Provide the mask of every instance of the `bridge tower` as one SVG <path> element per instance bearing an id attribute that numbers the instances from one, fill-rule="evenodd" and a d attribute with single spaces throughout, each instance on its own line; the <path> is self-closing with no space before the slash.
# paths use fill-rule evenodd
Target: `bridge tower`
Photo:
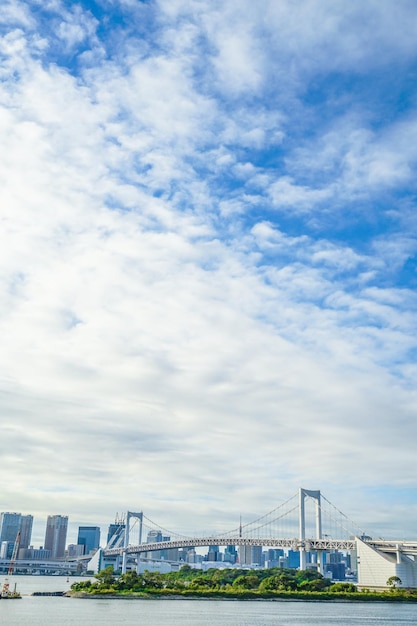
<path id="1" fill-rule="evenodd" d="M 142 542 L 143 518 L 143 512 L 132 512 L 128 511 L 126 518 L 126 525 L 125 530 L 123 551 L 122 568 L 122 573 L 125 574 L 127 566 L 127 547 L 129 546 L 130 524 L 130 519 L 133 518 L 139 519 L 139 544 L 143 543 Z M 140 555 L 139 552 L 137 556 L 138 560 L 138 568 Z"/>
<path id="2" fill-rule="evenodd" d="M 299 536 L 300 544 L 299 548 L 300 558 L 300 570 L 304 570 L 306 567 L 306 551 L 309 551 L 306 544 L 305 527 L 306 527 L 305 520 L 305 500 L 307 496 L 315 501 L 315 525 L 316 535 L 315 539 L 322 539 L 321 501 L 321 497 L 320 490 L 307 490 L 300 487 L 299 494 Z M 321 571 L 321 555 L 319 552 L 318 557 L 318 561 L 319 571 Z"/>

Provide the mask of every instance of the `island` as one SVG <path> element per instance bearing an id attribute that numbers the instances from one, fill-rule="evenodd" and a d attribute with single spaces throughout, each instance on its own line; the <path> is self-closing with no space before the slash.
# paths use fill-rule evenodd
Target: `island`
<path id="1" fill-rule="evenodd" d="M 139 598 L 205 598 L 250 600 L 257 599 L 275 600 L 292 599 L 320 601 L 346 600 L 351 601 L 408 601 L 417 602 L 417 588 L 403 588 L 399 577 L 393 576 L 387 581 L 387 589 L 382 591 L 366 589 L 359 590 L 353 582 L 332 582 L 313 569 L 302 570 L 275 568 L 258 570 L 248 569 L 221 569 L 213 568 L 203 572 L 184 564 L 178 572 L 163 573 L 146 571 L 140 575 L 135 571 L 117 575 L 110 566 L 94 575 L 94 579 L 74 583 L 68 595 L 72 597 Z"/>

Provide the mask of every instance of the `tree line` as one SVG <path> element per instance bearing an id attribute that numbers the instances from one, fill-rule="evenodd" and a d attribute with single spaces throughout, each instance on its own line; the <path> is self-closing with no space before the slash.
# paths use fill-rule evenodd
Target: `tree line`
<path id="1" fill-rule="evenodd" d="M 370 599 L 374 596 L 380 599 L 383 593 L 359 592 L 355 584 L 348 582 L 332 582 L 314 569 L 301 570 L 278 568 L 258 570 L 228 569 L 218 569 L 212 568 L 204 572 L 185 565 L 178 571 L 167 573 L 145 571 L 141 574 L 133 570 L 117 576 L 110 566 L 94 576 L 94 581 L 88 580 L 75 583 L 70 587 L 74 593 L 128 595 L 126 594 L 143 595 L 224 596 L 246 598 L 283 596 L 312 598 L 317 596 L 323 599 L 335 597 L 335 594 L 350 597 L 360 595 L 362 599 Z M 397 588 L 393 582 L 398 583 L 399 579 L 392 582 L 389 578 L 390 591 L 384 594 L 390 599 L 404 598 L 417 600 L 417 590 L 406 590 Z"/>

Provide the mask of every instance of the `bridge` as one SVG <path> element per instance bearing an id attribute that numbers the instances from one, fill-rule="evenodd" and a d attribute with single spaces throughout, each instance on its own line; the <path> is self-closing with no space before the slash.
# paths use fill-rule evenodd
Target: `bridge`
<path id="1" fill-rule="evenodd" d="M 213 546 L 260 547 L 288 550 L 299 553 L 299 569 L 313 566 L 323 574 L 325 555 L 337 552 L 349 553 L 354 561 L 360 587 L 383 588 L 389 576 L 399 576 L 404 587 L 417 587 L 417 541 L 372 539 L 318 491 L 300 488 L 299 492 L 265 515 L 230 531 L 221 533 L 197 534 L 191 537 L 168 531 L 154 523 L 141 512 L 128 512 L 125 524 L 98 556 L 102 559 L 122 557 L 122 572 L 126 571 L 128 559 L 135 556 L 138 569 L 142 560 L 162 552 Z M 146 542 L 142 540 L 145 528 L 149 529 Z"/>

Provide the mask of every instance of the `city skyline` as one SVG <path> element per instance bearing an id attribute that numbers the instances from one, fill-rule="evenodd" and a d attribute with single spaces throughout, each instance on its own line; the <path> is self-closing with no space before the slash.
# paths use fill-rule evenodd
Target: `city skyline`
<path id="1" fill-rule="evenodd" d="M 101 527 L 83 526 L 78 527 L 78 536 L 76 545 L 67 540 L 68 516 L 56 515 L 49 515 L 47 519 L 44 546 L 32 546 L 31 535 L 33 516 L 14 512 L 0 512 L 0 559 L 10 559 L 17 542 L 19 546 L 16 561 L 16 568 L 39 571 L 56 567 L 59 561 L 66 562 L 89 555 L 91 560 L 84 562 L 84 569 L 97 568 L 104 557 L 102 550 L 105 546 L 100 543 Z M 351 559 L 347 552 L 342 553 L 337 550 L 327 550 L 327 555 L 322 554 L 320 559 L 315 551 L 309 552 L 301 558 L 301 553 L 294 549 L 293 539 L 285 550 L 281 548 L 268 548 L 264 538 L 258 538 L 260 545 L 231 545 L 222 537 L 218 537 L 221 545 L 200 545 L 201 538 L 196 540 L 196 546 L 191 543 L 186 547 L 174 547 L 154 550 L 143 554 L 144 558 L 141 567 L 146 567 L 147 559 L 158 561 L 162 570 L 166 569 L 167 562 L 186 563 L 201 567 L 204 562 L 206 566 L 225 567 L 305 567 L 305 562 L 313 565 L 332 563 L 337 564 L 338 578 L 344 578 L 346 566 L 350 571 Z M 120 539 L 120 530 L 127 528 L 122 518 L 118 518 L 108 526 L 107 544 L 113 548 L 116 544 L 120 548 L 122 543 L 109 540 L 116 537 Z M 152 528 L 147 531 L 144 543 L 151 544 L 170 541 L 171 537 L 163 533 L 161 529 Z M 107 555 L 107 564 L 116 567 L 122 566 L 122 560 Z M 328 564 L 326 571 L 333 571 L 334 567 Z M 350 574 L 356 575 L 355 567 Z M 270 536 L 267 541 L 275 541 Z M 143 522 L 143 513 L 139 516 Z M 101 566 L 106 567 L 106 560 Z M 156 562 L 151 566 L 156 568 Z M 304 524 L 306 519 L 303 512 Z"/>
<path id="2" fill-rule="evenodd" d="M 64 549 L 64 545 L 83 548 L 82 555 L 88 553 L 99 546 L 120 547 L 126 525 L 126 520 L 130 519 L 129 526 L 131 530 L 129 544 L 164 542 L 177 539 L 212 538 L 217 535 L 219 540 L 232 536 L 240 537 L 246 534 L 261 531 L 257 537 L 263 541 L 271 537 L 279 538 L 291 542 L 294 537 L 330 539 L 349 542 L 353 537 L 392 541 L 414 541 L 414 535 L 408 537 L 388 536 L 382 537 L 370 529 L 366 530 L 327 498 L 320 490 L 310 490 L 300 487 L 296 494 L 275 506 L 268 512 L 264 511 L 254 519 L 243 519 L 241 514 L 232 527 L 220 526 L 227 517 L 211 520 L 211 531 L 194 528 L 193 532 L 187 533 L 175 528 L 166 520 L 158 520 L 165 526 L 160 526 L 155 519 L 151 520 L 145 512 L 127 512 L 117 513 L 112 521 L 99 520 L 99 525 L 88 525 L 84 522 L 70 522 L 70 515 L 48 515 L 46 520 L 34 522 L 34 516 L 17 512 L 0 512 L 0 539 L 9 541 L 8 551 L 11 552 L 18 530 L 21 534 L 19 543 L 21 548 L 27 548 L 29 544 L 35 548 L 46 546 L 50 526 L 60 527 L 64 521 L 64 536 L 60 539 L 61 553 Z M 31 539 L 33 526 L 38 529 Z M 50 539 L 48 543 L 57 542 L 57 538 Z M 44 535 L 46 540 L 39 541 Z M 212 546 L 215 550 L 219 546 Z M 165 559 L 171 558 L 165 555 Z"/>
<path id="3" fill-rule="evenodd" d="M 319 489 L 374 537 L 415 537 L 417 525 L 417 479 L 414 472 L 417 431 L 417 160 L 416 3 L 411 0 L 370 0 L 365 3 L 336 0 L 150 0 L 142 3 L 129 0 L 4 0 L 0 17 L 0 327 L 2 339 L 0 354 L 0 463 L 8 474 L 0 490 L 0 510 L 27 512 L 34 516 L 33 537 L 40 536 L 39 521 L 54 512 L 68 512 L 70 524 L 98 526 L 125 510 L 141 511 L 183 533 L 235 527 L 240 516 L 249 521 L 292 495 L 298 488 Z"/>

